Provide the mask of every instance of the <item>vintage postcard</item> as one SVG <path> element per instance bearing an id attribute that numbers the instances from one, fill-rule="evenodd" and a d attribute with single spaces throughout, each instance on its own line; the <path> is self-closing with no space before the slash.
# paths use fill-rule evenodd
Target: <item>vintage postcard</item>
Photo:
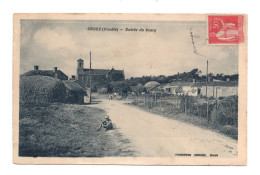
<path id="1" fill-rule="evenodd" d="M 247 165 L 247 15 L 243 14 L 14 14 L 13 75 L 13 162 L 17 164 L 112 164 L 135 165 Z"/>

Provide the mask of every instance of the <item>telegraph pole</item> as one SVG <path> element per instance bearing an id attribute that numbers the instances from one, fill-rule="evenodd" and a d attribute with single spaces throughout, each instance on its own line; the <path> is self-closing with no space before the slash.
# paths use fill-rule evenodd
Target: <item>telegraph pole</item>
<path id="1" fill-rule="evenodd" d="M 207 118 L 209 122 L 209 111 L 208 104 L 209 106 L 208 102 L 207 89 L 208 75 L 208 61 L 207 59 L 207 64 L 206 77 L 206 95 L 207 109 Z"/>
<path id="2" fill-rule="evenodd" d="M 91 86 L 92 81 L 91 83 L 92 80 L 91 69 L 91 50 L 90 52 L 90 63 L 89 76 L 89 82 L 90 92 L 89 96 L 90 96 L 89 102 L 91 105 L 92 99 L 92 95 L 91 92 L 92 94 Z"/>

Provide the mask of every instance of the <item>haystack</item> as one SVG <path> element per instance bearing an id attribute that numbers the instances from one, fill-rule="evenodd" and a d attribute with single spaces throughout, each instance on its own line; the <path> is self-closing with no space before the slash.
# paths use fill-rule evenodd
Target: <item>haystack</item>
<path id="1" fill-rule="evenodd" d="M 52 77 L 46 76 L 21 76 L 20 79 L 20 103 L 29 104 L 49 103 L 50 102 L 62 102 L 64 99 L 66 91 L 66 89 L 64 85 L 61 80 Z"/>
<path id="2" fill-rule="evenodd" d="M 54 71 L 50 70 L 32 70 L 27 72 L 23 74 L 21 75 L 23 76 L 46 76 L 55 77 L 55 75 Z"/>

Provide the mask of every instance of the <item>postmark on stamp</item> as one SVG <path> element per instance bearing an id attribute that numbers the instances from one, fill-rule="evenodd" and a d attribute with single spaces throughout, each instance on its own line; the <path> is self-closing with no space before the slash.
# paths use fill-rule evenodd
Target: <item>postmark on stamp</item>
<path id="1" fill-rule="evenodd" d="M 237 44 L 243 42 L 244 42 L 243 24 L 244 20 L 244 16 L 240 15 L 209 15 L 208 18 L 208 34 L 209 44 Z"/>

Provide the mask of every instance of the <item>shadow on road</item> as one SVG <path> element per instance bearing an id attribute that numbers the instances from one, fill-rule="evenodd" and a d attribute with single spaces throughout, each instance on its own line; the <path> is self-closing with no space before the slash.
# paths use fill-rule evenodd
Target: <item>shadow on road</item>
<path id="1" fill-rule="evenodd" d="M 101 103 L 101 101 L 93 101 L 90 103 L 88 102 L 87 104 L 85 101 L 84 105 L 95 105 Z"/>

